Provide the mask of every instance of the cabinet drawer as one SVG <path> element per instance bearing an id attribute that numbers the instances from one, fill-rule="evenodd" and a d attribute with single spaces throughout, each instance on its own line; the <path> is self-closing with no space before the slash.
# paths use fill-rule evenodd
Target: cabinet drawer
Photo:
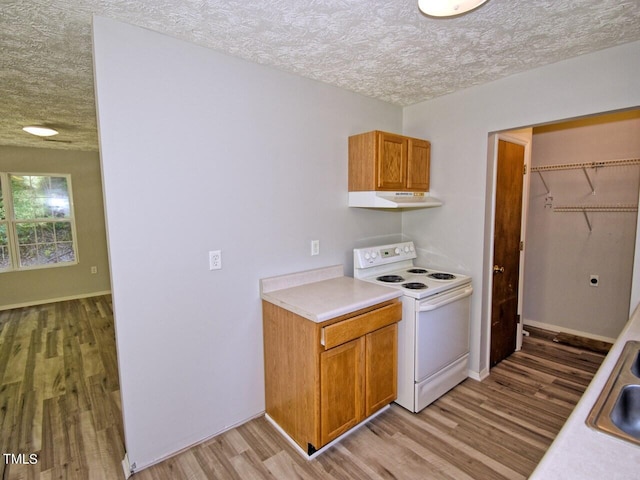
<path id="1" fill-rule="evenodd" d="M 400 321 L 402 317 L 402 304 L 397 302 L 386 306 L 328 326 L 322 329 L 321 344 L 327 349 L 332 348 L 396 322 Z"/>

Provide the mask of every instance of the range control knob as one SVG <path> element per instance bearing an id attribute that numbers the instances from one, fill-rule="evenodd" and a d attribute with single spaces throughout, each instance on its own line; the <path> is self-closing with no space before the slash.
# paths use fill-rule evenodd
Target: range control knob
<path id="1" fill-rule="evenodd" d="M 372 258 L 375 258 L 373 259 L 377 258 L 378 255 L 376 251 L 373 251 L 371 254 Z"/>
<path id="2" fill-rule="evenodd" d="M 410 251 L 412 252 L 414 251 L 414 247 L 412 243 L 409 247 Z"/>
<path id="3" fill-rule="evenodd" d="M 399 254 L 400 252 L 400 250 L 397 246 L 394 251 L 395 251 L 395 254 Z"/>
<path id="4" fill-rule="evenodd" d="M 404 247 L 404 252 L 407 253 L 409 252 L 409 247 L 407 246 Z"/>
<path id="5" fill-rule="evenodd" d="M 364 257 L 367 260 L 371 259 L 370 258 L 370 256 L 369 252 L 365 252 Z"/>

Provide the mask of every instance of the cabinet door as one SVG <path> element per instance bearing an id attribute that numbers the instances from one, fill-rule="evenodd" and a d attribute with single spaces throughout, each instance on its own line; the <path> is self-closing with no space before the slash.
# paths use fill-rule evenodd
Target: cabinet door
<path id="1" fill-rule="evenodd" d="M 408 138 L 407 182 L 407 188 L 411 190 L 424 191 L 429 191 L 430 157 L 430 142 L 423 140 Z"/>
<path id="2" fill-rule="evenodd" d="M 378 150 L 376 170 L 376 184 L 378 189 L 393 190 L 401 190 L 406 188 L 407 156 L 407 142 L 405 137 L 382 132 L 378 132 Z"/>
<path id="3" fill-rule="evenodd" d="M 365 417 L 369 416 L 397 398 L 397 323 L 393 324 L 370 333 L 366 335 L 365 360 L 366 379 L 365 377 L 366 395 Z"/>
<path id="4" fill-rule="evenodd" d="M 320 358 L 320 410 L 321 446 L 325 445 L 363 420 L 364 416 L 364 351 L 365 337 L 362 337 L 321 353 Z"/>

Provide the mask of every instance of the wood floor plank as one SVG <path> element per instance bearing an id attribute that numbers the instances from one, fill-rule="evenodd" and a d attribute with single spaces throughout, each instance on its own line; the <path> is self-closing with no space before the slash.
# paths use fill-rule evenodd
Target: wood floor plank
<path id="1" fill-rule="evenodd" d="M 498 480 L 508 480 L 514 476 L 515 471 L 509 476 L 505 476 L 498 472 L 499 468 L 494 468 L 494 461 L 482 452 L 477 450 L 470 444 L 457 438 L 456 431 L 448 432 L 430 419 L 424 414 L 414 415 L 398 407 L 394 411 L 404 420 L 407 434 L 447 461 L 455 466 L 466 474 L 475 478 L 492 478 Z M 408 429 L 410 424 L 415 424 L 415 429 Z"/>
<path id="2" fill-rule="evenodd" d="M 536 448 L 544 449 L 548 446 L 550 437 L 539 432 L 534 425 L 528 425 L 524 423 L 515 422 L 490 409 L 485 408 L 484 404 L 473 402 L 469 402 L 465 392 L 469 391 L 460 386 L 460 388 L 451 391 L 447 398 L 454 402 L 467 418 L 484 418 L 487 423 L 502 431 L 515 437 L 517 442 L 522 442 Z M 434 408 L 433 412 L 437 411 Z"/>
<path id="3" fill-rule="evenodd" d="M 273 477 L 268 469 L 253 450 L 246 450 L 241 453 L 231 458 L 231 462 L 235 470 L 243 480 L 259 480 L 263 479 L 278 480 L 274 477 Z"/>
<path id="4" fill-rule="evenodd" d="M 342 444 L 338 444 L 334 448 L 322 455 L 312 462 L 317 462 L 321 465 L 324 472 L 325 472 L 326 478 L 339 480 L 360 479 L 383 480 L 383 478 L 361 458 Z"/>
<path id="5" fill-rule="evenodd" d="M 365 465 L 375 473 L 377 477 L 384 479 L 394 479 L 404 475 L 415 475 L 424 470 L 429 465 L 425 460 L 410 449 L 403 445 L 394 441 L 390 436 L 383 434 L 378 422 L 363 427 L 357 432 L 359 436 L 352 438 L 347 437 L 341 444 L 354 457 L 359 459 Z"/>
<path id="6" fill-rule="evenodd" d="M 428 478 L 436 480 L 472 480 L 473 478 L 466 473 L 457 468 L 457 467 L 431 451 L 411 438 L 399 432 L 394 435 L 394 441 L 413 451 L 426 462 L 426 466 L 419 474 L 424 478 Z"/>
<path id="7" fill-rule="evenodd" d="M 540 442 L 530 441 L 532 436 L 512 433 L 511 429 L 505 428 L 500 428 L 501 423 L 496 422 L 494 418 L 486 416 L 476 416 L 472 410 L 466 409 L 464 404 L 456 402 L 454 397 L 446 396 L 439 404 L 433 406 L 439 408 L 445 408 L 447 416 L 455 419 L 458 423 L 458 427 L 452 431 L 459 431 L 478 438 L 469 438 L 468 442 L 478 442 L 482 445 L 476 448 L 481 449 L 483 445 L 490 445 L 493 452 L 493 445 L 499 445 L 498 453 L 503 453 L 501 448 L 506 445 L 510 446 L 509 453 L 515 453 L 517 457 L 521 457 L 534 461 L 538 460 L 539 452 L 544 452 L 546 445 Z"/>
<path id="8" fill-rule="evenodd" d="M 272 476 L 277 479 L 296 479 L 298 480 L 306 478 L 305 472 L 301 469 L 298 466 L 286 452 L 282 450 L 264 461 L 264 463 Z"/>

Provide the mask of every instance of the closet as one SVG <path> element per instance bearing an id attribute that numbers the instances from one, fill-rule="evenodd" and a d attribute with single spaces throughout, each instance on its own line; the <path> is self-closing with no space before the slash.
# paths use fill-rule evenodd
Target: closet
<path id="1" fill-rule="evenodd" d="M 640 179 L 640 111 L 632 111 L 535 128 L 533 134 L 524 280 L 523 324 L 607 341 L 616 338 L 628 320 L 634 254 Z"/>

